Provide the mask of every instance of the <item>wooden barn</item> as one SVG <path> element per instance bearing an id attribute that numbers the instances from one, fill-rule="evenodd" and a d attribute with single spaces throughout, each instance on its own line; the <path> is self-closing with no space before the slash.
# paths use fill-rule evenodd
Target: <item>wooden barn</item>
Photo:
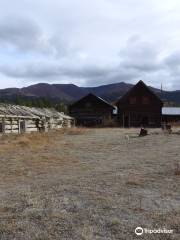
<path id="1" fill-rule="evenodd" d="M 0 132 L 1 134 L 6 133 L 4 134 L 13 133 L 26 133 L 42 131 L 47 131 L 50 129 L 55 129 L 65 127 L 69 127 L 74 126 L 75 121 L 74 120 L 74 119 L 69 116 L 68 116 L 63 113 L 58 112 L 54 109 L 28 108 L 30 107 L 12 105 L 8 104 L 0 104 Z"/>
<path id="2" fill-rule="evenodd" d="M 76 119 L 76 125 L 81 126 L 110 126 L 113 122 L 113 112 L 115 109 L 115 107 L 103 99 L 91 93 L 90 93 L 78 101 L 71 105 L 69 109 L 70 111 L 70 115 L 74 118 Z"/>
<path id="3" fill-rule="evenodd" d="M 121 127 L 138 127 L 142 126 L 147 127 L 160 127 L 161 125 L 161 120 L 163 103 L 159 97 L 142 81 L 139 81 L 136 85 L 131 88 L 124 96 L 117 101 L 116 105 L 118 108 L 118 121 Z"/>

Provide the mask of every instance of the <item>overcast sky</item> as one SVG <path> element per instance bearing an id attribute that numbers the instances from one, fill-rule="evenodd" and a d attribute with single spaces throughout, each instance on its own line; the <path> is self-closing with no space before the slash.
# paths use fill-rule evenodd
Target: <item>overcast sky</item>
<path id="1" fill-rule="evenodd" d="M 165 90 L 180 89 L 180 0 L 153 0 L 149 1 L 141 0 L 12 0 L 0 0 L 0 88 L 11 87 L 19 87 L 26 86 L 40 82 L 53 83 L 72 83 L 82 86 L 95 86 L 123 81 L 125 82 L 134 83 L 142 78 L 147 84 L 160 88 L 162 82 Z"/>

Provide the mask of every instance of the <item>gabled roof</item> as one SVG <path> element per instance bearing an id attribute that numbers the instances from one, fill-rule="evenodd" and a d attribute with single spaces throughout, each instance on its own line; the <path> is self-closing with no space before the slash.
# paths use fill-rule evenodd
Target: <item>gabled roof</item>
<path id="1" fill-rule="evenodd" d="M 150 94 L 154 96 L 154 98 L 156 98 L 162 105 L 163 103 L 159 97 L 145 84 L 141 79 L 136 85 L 135 85 L 124 95 L 116 102 L 116 105 L 122 102 L 128 98 L 131 94 L 132 93 L 137 89 L 140 88 L 145 88 Z"/>
<path id="2" fill-rule="evenodd" d="M 0 103 L 0 116 L 3 117 L 10 117 L 29 118 L 36 118 L 38 119 L 43 117 L 52 118 L 70 119 L 74 119 L 73 118 L 69 116 L 64 114 L 57 111 L 53 108 L 40 108 L 23 106 L 8 104 Z"/>
<path id="3" fill-rule="evenodd" d="M 114 110 L 115 106 L 114 106 L 102 98 L 91 93 L 89 93 L 89 94 L 85 96 L 71 105 L 71 107 L 73 107 L 78 104 L 82 102 L 83 101 L 84 101 L 89 98 L 93 98 L 101 102 L 109 107 L 113 108 Z"/>

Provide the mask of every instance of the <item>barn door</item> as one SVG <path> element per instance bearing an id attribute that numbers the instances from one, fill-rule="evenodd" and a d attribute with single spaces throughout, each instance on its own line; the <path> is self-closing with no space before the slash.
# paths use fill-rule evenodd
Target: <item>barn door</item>
<path id="1" fill-rule="evenodd" d="M 124 121 L 124 127 L 127 127 L 128 129 L 129 125 L 129 116 L 125 116 Z"/>

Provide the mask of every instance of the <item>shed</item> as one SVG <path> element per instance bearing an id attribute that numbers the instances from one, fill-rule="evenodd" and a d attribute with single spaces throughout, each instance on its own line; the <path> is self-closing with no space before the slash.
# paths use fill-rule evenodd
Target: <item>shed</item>
<path id="1" fill-rule="evenodd" d="M 162 121 L 167 123 L 170 122 L 168 123 L 173 122 L 180 122 L 180 107 L 163 107 L 162 110 Z"/>
<path id="2" fill-rule="evenodd" d="M 0 133 L 23 133 L 28 132 L 47 131 L 50 129 L 55 129 L 65 127 L 69 127 L 74 126 L 75 122 L 73 118 L 57 111 L 55 109 L 37 108 L 32 108 L 24 106 L 20 106 L 8 104 L 0 104 Z"/>

